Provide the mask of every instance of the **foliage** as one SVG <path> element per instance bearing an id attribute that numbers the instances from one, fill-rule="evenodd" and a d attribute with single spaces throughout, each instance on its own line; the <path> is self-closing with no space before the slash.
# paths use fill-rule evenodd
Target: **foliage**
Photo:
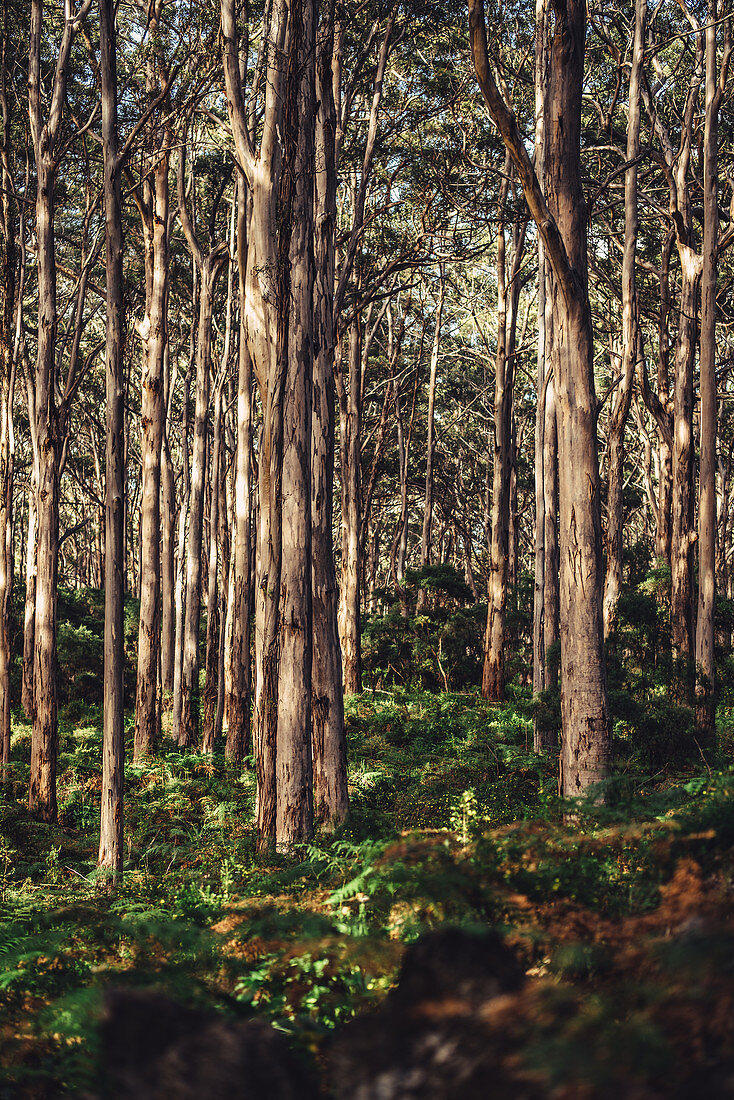
<path id="1" fill-rule="evenodd" d="M 640 754 L 631 756 L 603 806 L 574 807 L 576 822 L 564 825 L 553 761 L 531 755 L 532 711 L 527 691 L 513 690 L 509 704 L 493 708 L 472 695 L 395 690 L 353 697 L 347 705 L 352 810 L 347 824 L 334 836 L 319 836 L 294 859 L 256 855 L 252 830 L 254 787 L 251 771 L 238 774 L 223 761 L 165 746 L 160 756 L 126 772 L 126 867 L 123 887 L 110 899 L 95 884 L 100 734 L 98 719 L 62 722 L 61 826 L 43 826 L 28 817 L 13 783 L 0 795 L 0 995 L 3 1062 L 1 1091 L 32 1096 L 40 1078 L 71 1095 L 96 1087 L 97 1022 L 105 988 L 116 984 L 155 985 L 177 997 L 231 1013 L 254 1011 L 274 1021 L 307 1048 L 318 1047 L 325 1034 L 382 997 L 394 982 L 403 944 L 442 924 L 497 926 L 508 934 L 530 971 L 553 975 L 566 1010 L 550 1026 L 539 986 L 525 1057 L 544 1080 L 555 1081 L 565 1058 L 604 1088 L 619 1070 L 599 1055 L 578 1060 L 578 1043 L 618 1041 L 620 1019 L 630 1019 L 625 1035 L 644 1065 L 657 1064 L 672 1035 L 666 1009 L 671 967 L 709 966 L 726 945 L 720 935 L 661 954 L 659 929 L 680 881 L 682 861 L 696 861 L 695 907 L 708 912 L 720 875 L 730 868 L 734 831 L 734 769 L 711 758 L 711 772 L 691 767 L 644 772 Z M 630 977 L 642 967 L 647 979 L 628 1017 Z M 13 750 L 26 743 L 26 727 L 17 723 Z M 733 719 L 722 713 L 724 737 Z"/>

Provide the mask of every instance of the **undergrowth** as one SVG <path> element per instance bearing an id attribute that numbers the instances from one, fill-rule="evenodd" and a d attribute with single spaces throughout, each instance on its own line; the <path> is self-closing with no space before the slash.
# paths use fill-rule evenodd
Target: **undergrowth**
<path id="1" fill-rule="evenodd" d="M 731 881 L 734 822 L 734 770 L 718 757 L 650 775 L 630 753 L 601 805 L 591 800 L 567 824 L 557 793 L 557 765 L 533 754 L 530 698 L 520 690 L 502 707 L 487 705 L 474 695 L 399 691 L 366 693 L 347 702 L 351 808 L 347 823 L 333 836 L 319 835 L 292 858 L 256 854 L 252 824 L 255 792 L 251 760 L 241 773 L 218 756 L 205 757 L 165 744 L 156 758 L 126 771 L 126 860 L 123 886 L 112 899 L 99 889 L 95 874 L 99 819 L 100 719 L 94 706 L 79 707 L 62 721 L 58 827 L 39 824 L 25 810 L 31 730 L 21 719 L 14 723 L 12 770 L 0 803 L 0 1096 L 41 1097 L 94 1091 L 97 1071 L 97 1027 L 104 989 L 114 985 L 152 986 L 228 1014 L 263 1014 L 305 1047 L 316 1050 L 329 1032 L 383 997 L 394 983 L 404 945 L 442 924 L 499 928 L 532 973 L 549 982 L 567 1009 L 551 1027 L 538 1026 L 526 1057 L 550 1086 L 575 1049 L 580 1077 L 591 1083 L 607 1072 L 587 1045 L 624 1040 L 640 1065 L 664 1066 L 675 1029 L 663 1012 L 672 977 L 716 957 L 719 977 L 731 965 L 726 932 L 710 933 L 711 943 L 671 941 L 675 920 L 664 907 L 706 914 Z M 721 716 L 722 741 L 730 740 L 731 718 Z M 645 975 L 629 998 L 634 975 Z"/>

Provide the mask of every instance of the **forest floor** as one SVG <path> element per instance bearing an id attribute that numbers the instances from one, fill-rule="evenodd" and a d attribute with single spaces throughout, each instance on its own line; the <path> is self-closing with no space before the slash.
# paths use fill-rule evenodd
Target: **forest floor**
<path id="1" fill-rule="evenodd" d="M 256 855 L 253 832 L 254 776 L 229 769 L 222 757 L 184 754 L 170 744 L 145 766 L 126 768 L 126 868 L 123 886 L 111 899 L 94 882 L 99 822 L 99 712 L 76 703 L 68 706 L 62 720 L 58 826 L 39 825 L 25 810 L 31 727 L 14 722 L 12 777 L 0 798 L 0 1098 L 93 1094 L 97 1087 L 98 1022 L 106 987 L 153 986 L 178 999 L 232 1015 L 257 1013 L 273 1022 L 302 1049 L 316 1054 L 340 1024 L 384 998 L 394 984 L 404 947 L 423 932 L 446 924 L 499 929 L 533 979 L 514 1030 L 524 1034 L 515 1070 L 551 1096 L 690 1095 L 729 1095 L 734 1083 L 734 774 L 728 754 L 647 774 L 627 751 L 604 807 L 589 805 L 564 825 L 554 764 L 533 756 L 529 700 L 519 694 L 504 706 L 490 707 L 475 696 L 378 692 L 348 701 L 351 813 L 347 824 L 335 837 L 319 836 L 293 859 Z"/>

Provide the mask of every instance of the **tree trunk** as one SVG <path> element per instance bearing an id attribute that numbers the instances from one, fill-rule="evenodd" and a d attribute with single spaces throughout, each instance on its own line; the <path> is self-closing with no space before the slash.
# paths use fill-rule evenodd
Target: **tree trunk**
<path id="1" fill-rule="evenodd" d="M 556 662 L 549 668 L 547 654 L 559 637 L 559 574 L 557 518 L 558 476 L 555 392 L 552 376 L 552 305 L 550 292 L 550 271 L 542 238 L 539 234 L 538 245 L 538 308 L 537 393 L 535 436 L 535 563 L 533 626 L 533 691 L 536 696 L 548 689 L 557 686 Z M 547 81 L 548 0 L 536 0 L 535 62 L 535 164 L 542 180 L 545 160 L 545 93 Z M 534 751 L 541 753 L 551 748 L 556 742 L 555 732 L 536 717 L 534 721 Z"/>
<path id="2" fill-rule="evenodd" d="M 11 720 L 10 697 L 11 647 L 10 624 L 10 603 L 13 579 L 11 531 L 13 472 L 12 435 L 13 373 L 13 321 L 15 302 L 16 268 L 16 229 L 11 194 L 12 183 L 10 133 L 10 106 L 7 94 L 8 0 L 3 0 L 0 52 L 0 106 L 2 110 L 2 136 L 0 140 L 0 282 L 0 423 L 0 764 L 7 765 L 10 760 Z"/>
<path id="3" fill-rule="evenodd" d="M 251 680 L 250 635 L 250 601 L 252 582 L 250 563 L 251 513 L 250 459 L 252 446 L 252 363 L 246 335 L 247 210 L 247 194 L 244 180 L 241 176 L 238 185 L 238 212 L 237 235 L 240 317 L 237 411 L 237 441 L 236 448 L 233 556 L 230 568 L 232 572 L 228 616 L 231 620 L 231 680 L 226 702 L 228 721 L 226 757 L 236 763 L 241 763 L 249 748 L 250 737 Z"/>
<path id="4" fill-rule="evenodd" d="M 669 379 L 669 318 L 671 306 L 669 281 L 670 259 L 675 235 L 669 232 L 663 245 L 660 270 L 660 297 L 658 321 L 658 397 L 664 411 L 672 422 L 672 412 L 670 408 Z M 656 531 L 656 555 L 670 565 L 672 541 L 672 447 L 667 435 L 658 429 L 658 505 Z"/>
<path id="5" fill-rule="evenodd" d="M 213 411 L 214 421 L 210 489 L 209 528 L 210 532 L 207 589 L 207 611 L 204 689 L 202 723 L 203 728 L 202 751 L 213 754 L 218 690 L 219 622 L 219 593 L 217 581 L 218 569 L 218 541 L 217 537 L 219 518 L 223 410 L 222 405 L 222 381 L 216 388 L 213 400 Z"/>
<path id="6" fill-rule="evenodd" d="M 336 218 L 335 109 L 331 70 L 334 45 L 334 0 L 327 4 L 317 47 L 316 84 L 317 105 L 314 240 L 315 264 L 314 307 L 314 360 L 312 438 L 312 603 L 313 607 L 312 718 L 313 792 L 315 820 L 328 830 L 343 822 L 348 809 L 348 796 L 341 652 L 338 629 L 338 597 L 333 544 L 333 496 L 335 429 L 334 355 L 335 339 L 333 308 Z"/>
<path id="7" fill-rule="evenodd" d="M 340 589 L 339 628 L 344 665 L 344 694 L 358 693 L 362 690 L 360 611 L 360 485 L 361 465 L 360 454 L 361 392 L 361 326 L 359 317 L 355 313 L 349 329 L 349 389 L 345 414 L 341 419 L 342 539 L 342 572 Z"/>
<path id="8" fill-rule="evenodd" d="M 677 343 L 674 391 L 674 408 L 671 563 L 672 586 L 671 595 L 671 627 L 673 654 L 682 664 L 682 672 L 686 681 L 694 656 L 693 582 L 694 538 L 694 464 L 693 441 L 694 366 L 697 337 L 697 314 L 700 267 L 699 258 L 688 248 L 680 250 L 682 271 L 678 339 Z M 684 686 L 683 694 L 688 695 L 688 688 Z"/>
<path id="9" fill-rule="evenodd" d="M 512 161 L 507 153 L 505 164 L 505 182 L 500 195 L 501 212 L 498 226 L 497 249 L 497 349 L 495 367 L 495 389 L 493 431 L 493 476 L 488 588 L 488 613 L 485 636 L 482 684 L 482 696 L 492 702 L 504 699 L 504 655 L 505 611 L 508 582 L 513 385 L 514 377 L 514 336 L 519 295 L 519 265 L 524 234 L 514 233 L 515 252 L 513 257 L 512 274 L 508 287 L 504 212 L 507 199 Z"/>
<path id="10" fill-rule="evenodd" d="M 144 233 L 147 275 L 146 282 L 150 288 L 146 304 L 146 315 L 140 329 L 145 347 L 142 383 L 141 418 L 142 497 L 140 519 L 140 608 L 134 744 L 134 762 L 152 752 L 159 726 L 157 692 L 161 640 L 160 621 L 161 574 L 160 536 L 161 532 L 161 460 L 164 426 L 164 358 L 167 339 L 167 309 L 169 258 L 168 235 L 168 203 L 169 141 L 168 128 L 164 127 L 161 145 L 157 150 L 152 187 L 146 181 L 144 205 Z M 153 76 L 148 75 L 149 95 L 154 93 Z"/>
<path id="11" fill-rule="evenodd" d="M 203 525 L 205 482 L 207 463 L 207 447 L 213 301 L 214 284 L 217 272 L 217 266 L 208 265 L 200 271 L 201 279 L 197 341 L 195 385 L 196 391 L 192 447 L 188 537 L 186 549 L 186 585 L 184 631 L 183 637 L 182 704 L 179 739 L 182 746 L 193 747 L 198 743 L 200 714 L 199 665 L 199 630 L 201 611 Z"/>
<path id="12" fill-rule="evenodd" d="M 290 851 L 293 845 L 308 840 L 313 834 L 312 729 L 312 554 L 311 505 L 312 385 L 314 361 L 314 192 L 315 52 L 318 0 L 291 0 L 288 48 L 290 70 L 300 77 L 288 83 L 283 122 L 285 140 L 282 188 L 291 192 L 286 206 L 291 218 L 288 260 L 288 361 L 284 398 L 281 595 L 280 600 L 280 659 L 278 698 L 276 844 L 280 851 Z"/>
<path id="13" fill-rule="evenodd" d="M 607 776 L 610 762 L 610 733 L 603 645 L 601 529 L 591 315 L 588 296 L 587 247 L 587 211 L 580 178 L 580 128 L 586 18 L 585 4 L 572 0 L 556 8 L 548 98 L 548 133 L 545 168 L 546 203 L 514 117 L 499 93 L 489 65 L 482 0 L 470 0 L 470 26 L 475 67 L 485 99 L 515 162 L 529 206 L 542 237 L 553 272 L 554 363 L 558 365 L 559 502 L 560 507 L 562 718 L 561 792 L 567 797 L 578 796 Z"/>
<path id="14" fill-rule="evenodd" d="M 615 629 L 616 609 L 622 585 L 624 516 L 623 510 L 624 436 L 631 403 L 639 340 L 639 330 L 636 276 L 636 257 L 638 226 L 638 161 L 640 146 L 640 85 L 643 63 L 645 36 L 646 0 L 636 0 L 635 28 L 630 76 L 626 160 L 629 166 L 625 174 L 625 233 L 622 275 L 622 312 L 623 342 L 621 379 L 613 401 L 609 427 L 608 450 L 607 558 L 603 605 L 605 638 Z"/>
<path id="15" fill-rule="evenodd" d="M 161 632 L 160 673 L 161 687 L 164 700 L 170 700 L 173 690 L 175 638 L 175 478 L 168 437 L 168 432 L 164 424 L 163 441 L 161 459 L 161 483 L 160 504 L 161 526 L 161 568 Z"/>
<path id="16" fill-rule="evenodd" d="M 434 414 L 437 374 L 440 346 L 442 316 L 445 296 L 445 269 L 442 262 L 439 266 L 439 290 L 436 305 L 436 315 L 430 365 L 427 419 L 427 439 L 425 489 L 420 564 L 422 569 L 430 563 L 431 551 L 433 509 L 433 471 L 434 441 Z M 418 601 L 418 608 L 425 606 L 425 590 L 420 591 Z"/>
<path id="17" fill-rule="evenodd" d="M 174 600 L 175 631 L 174 654 L 173 703 L 172 709 L 171 732 L 173 737 L 178 743 L 180 736 L 182 701 L 182 692 L 183 642 L 186 594 L 185 589 L 186 537 L 190 492 L 190 471 L 188 453 L 189 415 L 189 371 L 186 372 L 183 387 L 182 459 L 181 498 L 179 507 L 177 535 L 176 572 Z"/>
<path id="18" fill-rule="evenodd" d="M 317 823 L 331 830 L 346 818 L 349 805 L 347 782 L 347 741 L 344 732 L 344 706 L 338 620 L 338 589 L 333 547 L 333 465 L 335 461 L 335 382 L 333 376 L 336 334 L 333 325 L 333 282 L 335 278 L 335 250 L 337 214 L 336 131 L 337 121 L 331 74 L 333 47 L 333 1 L 327 5 L 326 18 L 319 35 L 316 74 L 317 101 L 316 142 L 315 260 L 316 268 L 314 323 L 314 411 L 311 429 L 311 505 L 313 574 L 314 639 L 311 666 L 311 747 L 314 759 L 314 806 Z"/>
<path id="19" fill-rule="evenodd" d="M 35 645 L 35 606 L 37 567 L 37 508 L 38 466 L 37 449 L 34 445 L 30 489 L 28 496 L 28 518 L 26 546 L 23 651 L 22 686 L 21 704 L 27 718 L 33 719 L 33 668 Z M 31 434 L 35 437 L 35 423 Z"/>
<path id="20" fill-rule="evenodd" d="M 722 68 L 721 80 L 717 79 L 717 0 L 709 0 L 706 33 L 706 50 L 704 158 L 704 211 L 703 264 L 701 284 L 700 381 L 701 408 L 700 421 L 700 471 L 698 536 L 699 570 L 698 607 L 696 634 L 697 704 L 696 709 L 697 725 L 709 742 L 713 741 L 715 726 L 715 676 L 714 627 L 716 560 L 716 448 L 717 426 L 716 375 L 716 298 L 718 263 L 718 135 L 719 111 L 725 85 L 730 47 L 730 25 L 726 25 L 727 50 Z"/>
<path id="21" fill-rule="evenodd" d="M 123 361 L 124 320 L 123 307 L 123 254 L 120 173 L 118 146 L 115 10 L 113 0 L 100 0 L 100 68 L 102 84 L 102 130 L 104 154 L 104 196 L 107 250 L 106 259 L 107 310 L 106 327 L 106 532 L 104 667 L 104 713 L 99 867 L 111 873 L 115 880 L 121 877 L 123 865 L 124 718 L 124 548 L 125 474 L 123 459 L 125 373 Z"/>

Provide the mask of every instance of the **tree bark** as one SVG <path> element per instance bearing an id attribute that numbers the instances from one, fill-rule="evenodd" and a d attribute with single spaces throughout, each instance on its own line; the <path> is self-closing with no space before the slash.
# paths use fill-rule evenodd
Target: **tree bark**
<path id="1" fill-rule="evenodd" d="M 199 630 L 201 614 L 203 523 L 207 456 L 211 361 L 211 342 L 214 296 L 217 281 L 228 256 L 226 245 L 217 245 L 205 256 L 198 243 L 194 228 L 187 211 L 184 183 L 185 163 L 183 149 L 180 154 L 177 174 L 179 217 L 199 274 L 200 286 L 195 373 L 195 405 L 192 447 L 188 534 L 186 560 L 186 588 L 182 659 L 182 687 L 179 741 L 182 746 L 193 747 L 198 743 L 200 722 L 199 653 Z"/>
<path id="2" fill-rule="evenodd" d="M 362 338 L 360 318 L 355 314 L 350 324 L 348 358 L 349 368 L 349 389 L 341 427 L 342 533 L 342 564 L 340 589 L 339 628 L 344 665 L 344 694 L 360 693 L 362 689 L 360 608 L 360 537 L 361 459 L 360 454 Z"/>
<path id="3" fill-rule="evenodd" d="M 164 361 L 167 338 L 167 311 L 169 266 L 168 217 L 169 195 L 168 185 L 170 137 L 167 124 L 163 124 L 160 145 L 153 150 L 155 161 L 152 184 L 146 179 L 142 205 L 147 287 L 146 315 L 139 329 L 145 347 L 141 399 L 141 428 L 142 494 L 140 520 L 140 608 L 134 744 L 134 762 L 152 752 L 159 727 L 157 690 L 161 644 L 160 615 L 161 593 L 161 462 L 165 416 L 164 399 Z M 155 72 L 148 72 L 148 95 L 155 95 Z"/>
<path id="4" fill-rule="evenodd" d="M 38 299 L 38 335 L 34 401 L 38 452 L 37 534 L 37 570 L 34 633 L 33 723 L 29 800 L 29 809 L 46 822 L 56 821 L 56 770 L 58 745 L 56 665 L 56 607 L 59 543 L 59 466 L 62 444 L 56 398 L 56 340 L 58 328 L 54 223 L 55 192 L 58 167 L 56 147 L 62 120 L 71 48 L 76 35 L 91 6 L 91 0 L 85 0 L 75 18 L 67 8 L 57 57 L 50 98 L 44 120 L 41 72 L 41 49 L 43 30 L 43 1 L 32 0 L 29 55 L 29 116 L 36 168 L 36 220 Z"/>
<path id="5" fill-rule="evenodd" d="M 622 351 L 621 380 L 615 391 L 609 425 L 608 446 L 607 557 L 603 605 L 605 638 L 613 631 L 616 623 L 616 609 L 622 585 L 624 519 L 623 502 L 624 458 L 624 436 L 632 398 L 632 390 L 639 347 L 639 324 L 636 279 L 636 255 L 639 218 L 638 211 L 638 161 L 640 148 L 640 123 L 641 83 L 645 38 L 646 1 L 636 0 L 634 40 L 630 75 L 626 159 L 629 166 L 625 174 L 625 232 L 622 274 Z"/>
<path id="6" fill-rule="evenodd" d="M 100 0 L 100 69 L 102 85 L 102 129 L 104 156 L 104 197 L 106 228 L 106 265 L 107 307 L 106 331 L 106 481 L 104 683 L 104 705 L 100 839 L 98 865 L 116 880 L 122 876 L 123 864 L 124 715 L 124 525 L 125 503 L 124 432 L 124 403 L 125 381 L 123 355 L 124 334 L 121 196 L 118 138 L 115 13 L 114 0 Z"/>
<path id="7" fill-rule="evenodd" d="M 442 317 L 445 295 L 445 268 L 443 262 L 439 266 L 439 288 L 436 306 L 436 316 L 431 354 L 428 397 L 426 467 L 424 505 L 420 563 L 422 569 L 430 563 L 431 553 L 433 507 L 433 474 L 435 398 L 440 345 Z M 425 592 L 421 590 L 418 601 L 418 608 L 425 606 Z"/>
<path id="8" fill-rule="evenodd" d="M 348 795 L 341 650 L 338 629 L 338 596 L 333 543 L 333 497 L 335 430 L 335 392 L 334 371 L 335 335 L 333 308 L 335 262 L 336 206 L 336 113 L 332 81 L 332 61 L 334 50 L 334 1 L 327 3 L 317 45 L 316 82 L 317 101 L 314 242 L 315 263 L 311 513 L 312 517 L 312 602 L 313 610 L 312 715 L 313 793 L 315 820 L 328 830 L 343 822 L 348 809 Z"/>
<path id="9" fill-rule="evenodd" d="M 585 4 L 572 0 L 557 6 L 551 56 L 545 177 L 547 204 L 531 164 L 515 118 L 500 95 L 489 66 L 482 0 L 470 0 L 470 28 L 475 68 L 485 99 L 516 165 L 530 210 L 540 231 L 553 272 L 554 363 L 558 364 L 559 501 L 561 542 L 561 620 L 562 716 L 561 791 L 567 798 L 580 795 L 606 777 L 610 762 L 611 731 L 608 711 L 603 644 L 601 530 L 591 316 L 588 297 L 587 246 L 587 210 L 580 178 L 580 126 L 586 16 Z"/>
<path id="10" fill-rule="evenodd" d="M 713 741 L 715 726 L 715 634 L 714 629 L 716 566 L 716 449 L 717 427 L 716 372 L 716 299 L 718 264 L 718 143 L 719 111 L 725 88 L 731 48 L 730 21 L 725 24 L 725 49 L 720 78 L 717 78 L 717 0 L 709 0 L 706 40 L 704 159 L 704 218 L 701 290 L 700 361 L 700 466 L 698 535 L 699 569 L 698 605 L 696 633 L 696 712 L 697 724 L 708 742 Z"/>
<path id="11" fill-rule="evenodd" d="M 485 635 L 482 686 L 482 697 L 492 701 L 502 701 L 505 692 L 504 673 L 505 612 L 508 584 L 513 389 L 514 385 L 514 338 L 520 287 L 519 266 L 523 251 L 524 228 L 519 234 L 517 224 L 513 235 L 515 247 L 510 279 L 508 286 L 505 232 L 505 212 L 512 162 L 507 153 L 504 170 L 505 179 L 500 196 L 501 211 L 498 226 L 497 249 L 497 348 L 495 366 L 494 416 L 492 430 L 493 454 L 493 475 L 488 588 L 488 614 Z"/>
<path id="12" fill-rule="evenodd" d="M 7 0 L 3 0 L 0 51 L 0 104 L 2 127 L 0 142 L 0 311 L 0 764 L 7 765 L 10 761 L 11 718 L 10 699 L 11 644 L 10 627 L 10 603 L 13 578 L 12 539 L 7 536 L 11 531 L 13 472 L 12 437 L 13 369 L 13 326 L 16 280 L 16 228 L 11 193 L 12 182 L 10 133 L 11 123 L 10 105 L 7 93 L 7 61 L 9 37 Z"/>
<path id="13" fill-rule="evenodd" d="M 251 490 L 250 479 L 252 436 L 252 364 L 246 333 L 247 213 L 247 197 L 245 181 L 241 175 L 238 186 L 237 248 L 239 283 L 240 320 L 237 407 L 237 435 L 234 495 L 235 499 L 233 557 L 230 567 L 232 571 L 230 602 L 231 606 L 231 681 L 226 703 L 228 718 L 226 757 L 236 763 L 241 763 L 249 748 L 250 737 L 251 681 L 250 636 L 251 566 Z"/>
<path id="14" fill-rule="evenodd" d="M 287 375 L 284 394 L 281 597 L 280 601 L 280 660 L 278 697 L 276 844 L 279 850 L 290 851 L 294 844 L 308 840 L 313 832 L 312 731 L 312 539 L 311 520 L 312 476 L 311 472 L 314 291 L 314 178 L 315 60 L 317 0 L 291 0 L 288 43 L 289 67 L 299 78 L 288 83 L 283 122 L 285 140 L 282 191 L 290 190 L 286 207 L 291 216 L 286 282 L 288 289 Z"/>
<path id="15" fill-rule="evenodd" d="M 213 412 L 214 416 L 210 492 L 209 526 L 210 532 L 207 589 L 207 610 L 205 668 L 205 684 L 203 698 L 202 729 L 202 752 L 214 753 L 215 724 L 218 690 L 219 620 L 218 555 L 218 536 L 222 450 L 222 422 L 223 418 L 222 399 L 223 378 L 216 387 L 213 402 Z"/>

